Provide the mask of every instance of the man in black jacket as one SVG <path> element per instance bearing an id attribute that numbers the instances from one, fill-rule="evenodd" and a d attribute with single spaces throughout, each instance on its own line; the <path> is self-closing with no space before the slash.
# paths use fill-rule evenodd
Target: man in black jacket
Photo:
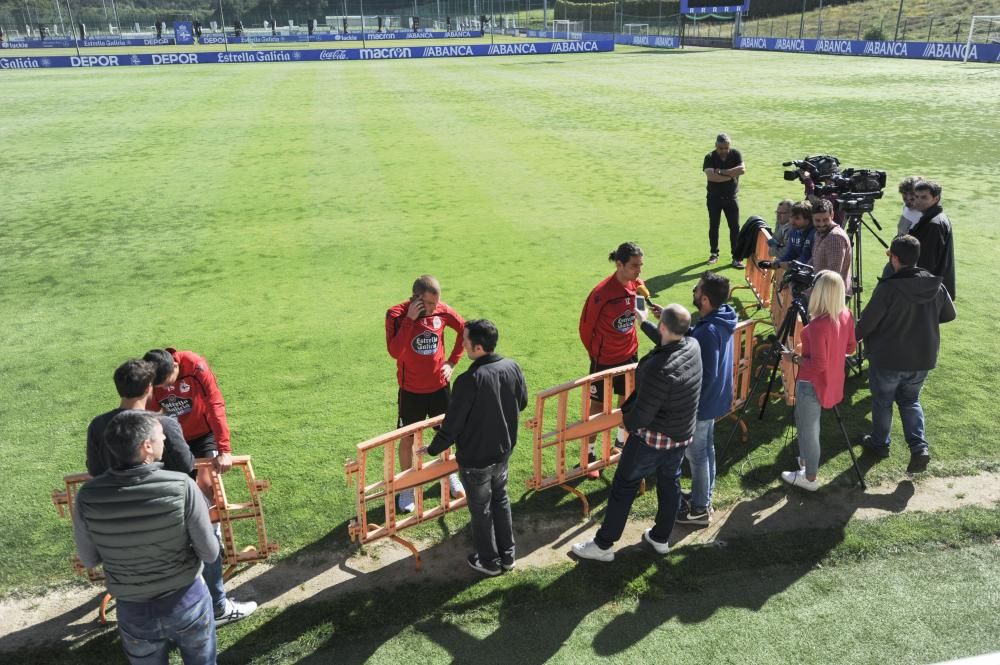
<path id="1" fill-rule="evenodd" d="M 920 243 L 914 236 L 904 235 L 893 239 L 888 253 L 894 274 L 879 282 L 857 323 L 856 337 L 865 340 L 869 364 L 869 379 L 872 396 L 872 434 L 864 436 L 863 445 L 867 451 L 880 458 L 889 457 L 890 432 L 893 401 L 898 405 L 905 439 L 910 448 L 911 458 L 907 471 L 913 473 L 924 471 L 930 459 L 924 428 L 924 414 L 919 401 L 919 394 L 930 370 L 935 367 L 940 343 L 939 324 L 954 320 L 956 316 L 954 305 L 940 277 L 916 266 L 922 252 Z"/>
<path id="2" fill-rule="evenodd" d="M 951 222 L 944 213 L 940 203 L 942 188 L 938 183 L 923 179 L 913 185 L 913 197 L 914 205 L 921 214 L 919 221 L 911 227 L 909 234 L 920 242 L 920 255 L 916 265 L 941 278 L 944 286 L 952 300 L 956 300 L 954 253 L 954 245 Z"/>
<path id="3" fill-rule="evenodd" d="M 656 472 L 658 508 L 654 527 L 644 532 L 644 538 L 657 553 L 666 554 L 669 550 L 669 539 L 680 504 L 680 471 L 685 449 L 693 440 L 702 379 L 702 366 L 700 348 L 696 340 L 685 336 L 690 326 L 690 313 L 680 305 L 673 304 L 663 308 L 659 322 L 660 344 L 641 359 L 636 370 L 636 389 L 622 406 L 623 423 L 629 434 L 614 477 L 604 522 L 593 540 L 572 545 L 572 550 L 579 558 L 609 561 L 614 559 L 613 545 L 621 537 L 633 502 L 642 479 Z"/>
<path id="4" fill-rule="evenodd" d="M 517 363 L 494 353 L 499 332 L 490 320 L 467 321 L 463 333 L 463 346 L 473 364 L 455 380 L 449 405 L 443 423 L 429 446 L 416 452 L 439 455 L 454 442 L 462 482 L 465 489 L 470 513 L 475 550 L 467 559 L 469 566 L 484 574 L 494 576 L 515 566 L 515 548 L 509 499 L 506 488 L 508 461 L 517 440 L 518 415 L 527 405 L 527 389 L 523 374 Z"/>

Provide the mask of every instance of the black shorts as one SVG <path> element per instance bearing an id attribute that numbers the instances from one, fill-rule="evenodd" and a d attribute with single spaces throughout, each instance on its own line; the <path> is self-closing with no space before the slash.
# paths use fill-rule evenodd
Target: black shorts
<path id="1" fill-rule="evenodd" d="M 596 373 L 605 370 L 619 367 L 637 362 L 638 358 L 637 354 L 624 362 L 615 364 L 605 365 L 592 360 L 590 366 L 590 374 Z M 612 383 L 613 393 L 620 396 L 625 396 L 625 375 L 621 374 L 613 378 Z M 592 400 L 603 403 L 603 385 L 599 383 L 595 383 L 590 385 L 590 395 Z"/>
<path id="2" fill-rule="evenodd" d="M 450 388 L 446 386 L 435 392 L 426 394 L 409 392 L 399 388 L 398 397 L 398 418 L 397 427 L 402 427 L 445 413 L 448 407 L 450 399 Z"/>
<path id="3" fill-rule="evenodd" d="M 211 432 L 188 442 L 192 455 L 196 458 L 212 458 L 218 456 L 218 446 L 214 434 Z"/>

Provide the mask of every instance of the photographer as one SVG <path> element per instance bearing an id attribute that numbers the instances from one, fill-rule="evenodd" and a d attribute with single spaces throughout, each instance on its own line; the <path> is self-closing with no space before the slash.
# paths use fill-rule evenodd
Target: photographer
<path id="1" fill-rule="evenodd" d="M 739 231 L 739 208 L 738 203 L 739 177 L 745 173 L 745 165 L 740 152 L 732 148 L 730 137 L 723 132 L 716 137 L 715 150 L 705 155 L 703 162 L 703 170 L 707 179 L 707 204 L 710 226 L 709 231 L 710 253 L 708 264 L 715 264 L 719 258 L 719 229 L 722 213 L 725 213 L 729 232 L 733 267 L 740 269 L 745 268 L 736 256 L 736 248 Z"/>
<path id="2" fill-rule="evenodd" d="M 938 183 L 928 180 L 921 180 L 914 184 L 913 204 L 921 214 L 919 221 L 910 229 L 910 234 L 920 241 L 920 256 L 916 265 L 941 278 L 952 300 L 956 300 L 955 281 L 954 248 L 951 222 L 943 212 L 940 202 L 942 188 Z"/>
<path id="3" fill-rule="evenodd" d="M 796 261 L 803 263 L 808 263 L 812 256 L 812 251 L 815 235 L 815 231 L 812 224 L 812 205 L 807 201 L 799 201 L 791 206 L 790 210 L 791 224 L 792 228 L 787 237 L 785 251 L 776 261 L 787 269 L 789 263 Z"/>
<path id="4" fill-rule="evenodd" d="M 776 219 L 771 238 L 768 242 L 769 254 L 772 258 L 777 258 L 787 243 L 788 236 L 792 229 L 791 218 L 792 201 L 788 199 L 784 199 L 778 203 L 775 211 Z"/>
<path id="5" fill-rule="evenodd" d="M 901 196 L 903 203 L 903 208 L 897 226 L 897 236 L 901 236 L 907 234 L 913 226 L 919 221 L 921 214 L 914 206 L 914 185 L 919 181 L 923 179 L 919 176 L 907 176 L 898 184 L 898 191 Z"/>
<path id="6" fill-rule="evenodd" d="M 930 370 L 935 367 L 940 343 L 939 324 L 955 320 L 955 308 L 940 278 L 916 266 L 922 249 L 919 242 L 914 236 L 904 235 L 893 240 L 888 253 L 893 274 L 875 286 L 870 302 L 861 313 L 856 330 L 857 339 L 865 341 L 869 363 L 869 379 L 872 397 L 872 433 L 864 437 L 862 443 L 866 451 L 879 458 L 889 457 L 892 404 L 896 403 L 899 410 L 905 440 L 910 448 L 911 457 L 907 471 L 912 473 L 924 471 L 931 458 L 924 432 L 924 413 L 919 401 L 919 394 Z"/>
<path id="7" fill-rule="evenodd" d="M 845 291 L 843 281 L 837 272 L 826 270 L 817 273 L 808 307 L 810 321 L 800 332 L 801 353 L 786 351 L 782 356 L 800 366 L 795 387 L 795 420 L 800 453 L 798 470 L 781 472 L 783 482 L 811 491 L 818 490 L 817 474 L 820 457 L 820 418 L 823 408 L 832 408 L 842 400 L 845 375 L 845 357 L 856 350 L 853 317 L 845 304 Z"/>
<path id="8" fill-rule="evenodd" d="M 829 200 L 821 199 L 814 203 L 812 220 L 816 231 L 812 251 L 811 264 L 817 273 L 828 270 L 838 273 L 843 281 L 846 295 L 851 295 L 851 275 L 852 253 L 850 240 L 845 230 L 834 221 L 834 206 Z"/>

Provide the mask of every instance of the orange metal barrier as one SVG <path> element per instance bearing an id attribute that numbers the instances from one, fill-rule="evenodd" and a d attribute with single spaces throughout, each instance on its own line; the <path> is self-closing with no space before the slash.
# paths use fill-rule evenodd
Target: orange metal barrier
<path id="1" fill-rule="evenodd" d="M 772 289 L 773 269 L 758 267 L 758 261 L 769 261 L 773 258 L 770 256 L 768 242 L 771 238 L 770 232 L 765 228 L 760 228 L 756 237 L 754 254 L 746 261 L 745 270 L 745 279 L 747 286 L 738 286 L 733 289 L 749 288 L 757 301 L 756 309 L 765 309 L 771 306 L 772 298 Z M 743 307 L 743 315 L 748 316 L 746 307 Z"/>
<path id="2" fill-rule="evenodd" d="M 776 334 L 789 310 L 792 300 L 792 292 L 789 286 L 779 289 L 784 273 L 783 269 L 776 270 L 770 306 L 771 318 Z M 785 401 L 790 406 L 795 405 L 795 383 L 798 373 L 798 366 L 782 358 L 779 360 Z M 789 335 L 786 345 L 790 350 L 796 350 L 800 348 L 800 338 L 802 326 L 802 321 L 797 318 Z"/>
<path id="3" fill-rule="evenodd" d="M 752 364 L 755 351 L 756 340 L 754 336 L 755 327 L 757 322 L 753 319 L 747 319 L 738 323 L 732 337 L 734 346 L 733 361 L 733 401 L 729 413 L 718 420 L 729 417 L 737 420 L 741 433 L 741 441 L 745 444 L 748 440 L 748 430 L 746 424 L 738 418 L 739 412 L 743 407 L 749 397 L 753 382 L 752 375 Z"/>
<path id="4" fill-rule="evenodd" d="M 421 570 L 421 556 L 413 543 L 398 536 L 399 531 L 442 516 L 467 504 L 465 497 L 451 497 L 447 476 L 458 471 L 458 466 L 449 448 L 441 457 L 425 463 L 420 455 L 413 455 L 414 467 L 396 473 L 396 460 L 397 442 L 412 435 L 414 450 L 430 444 L 433 434 L 425 442 L 425 432 L 439 425 L 445 416 L 435 416 L 357 444 L 357 459 L 345 462 L 345 474 L 348 485 L 354 484 L 357 518 L 348 523 L 351 540 L 366 544 L 386 537 L 408 548 L 414 556 L 416 569 Z M 415 512 L 402 518 L 397 517 L 396 497 L 402 490 L 415 489 Z M 438 504 L 428 508 L 424 485 L 439 481 L 440 499 Z M 378 508 L 379 503 L 384 505 L 384 524 L 369 521 L 369 512 Z M 369 482 L 369 467 L 377 469 L 375 482 Z"/>
<path id="5" fill-rule="evenodd" d="M 240 565 L 257 563 L 265 560 L 278 550 L 278 544 L 268 541 L 260 494 L 271 487 L 269 481 L 255 478 L 250 456 L 233 456 L 233 472 L 241 471 L 245 481 L 248 501 L 230 503 L 222 475 L 217 472 L 211 459 L 196 459 L 199 481 L 204 479 L 207 483 L 199 485 L 211 487 L 212 491 L 211 520 L 220 524 L 224 559 L 227 565 L 223 579 L 230 579 Z M 72 518 L 79 488 L 92 477 L 86 473 L 64 475 L 65 489 L 52 491 L 52 500 L 60 516 Z M 241 549 L 234 528 L 236 523 L 252 519 L 256 523 L 256 542 Z M 105 576 L 100 568 L 86 569 L 75 553 L 70 559 L 77 574 L 86 575 L 91 582 L 101 581 Z M 99 613 L 101 623 L 106 623 L 106 609 L 112 595 L 106 594 L 101 603 Z"/>
<path id="6" fill-rule="evenodd" d="M 625 375 L 625 395 L 633 393 L 636 363 L 595 373 L 541 392 L 536 397 L 535 416 L 526 422 L 526 427 L 533 431 L 533 476 L 526 482 L 529 489 L 539 490 L 557 486 L 574 495 L 583 503 L 584 516 L 589 514 L 589 503 L 581 492 L 567 483 L 592 471 L 599 471 L 618 462 L 621 453 L 612 446 L 612 430 L 622 423 L 621 410 L 613 407 L 616 397 L 613 392 L 613 380 L 616 376 Z M 603 412 L 590 415 L 592 385 L 603 393 Z M 588 462 L 589 436 L 601 435 L 595 442 L 595 461 Z M 580 419 L 569 422 L 570 400 L 580 413 Z M 546 406 L 552 400 L 555 406 L 547 411 L 551 425 L 546 421 Z M 580 447 L 576 452 L 571 449 L 575 446 Z M 572 451 L 567 456 L 568 445 Z"/>

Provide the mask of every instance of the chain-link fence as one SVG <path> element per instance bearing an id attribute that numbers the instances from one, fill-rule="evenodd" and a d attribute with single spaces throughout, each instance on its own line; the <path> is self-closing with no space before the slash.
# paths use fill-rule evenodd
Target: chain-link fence
<path id="1" fill-rule="evenodd" d="M 7 40 L 79 37 L 81 24 L 89 38 L 116 38 L 172 36 L 173 21 L 193 21 L 206 33 L 218 32 L 273 35 L 353 32 L 386 30 L 554 30 L 553 21 L 569 22 L 573 31 L 660 35 L 680 32 L 679 0 L 613 0 L 605 2 L 583 2 L 569 0 L 158 0 L 0 0 L 0 28 Z"/>

